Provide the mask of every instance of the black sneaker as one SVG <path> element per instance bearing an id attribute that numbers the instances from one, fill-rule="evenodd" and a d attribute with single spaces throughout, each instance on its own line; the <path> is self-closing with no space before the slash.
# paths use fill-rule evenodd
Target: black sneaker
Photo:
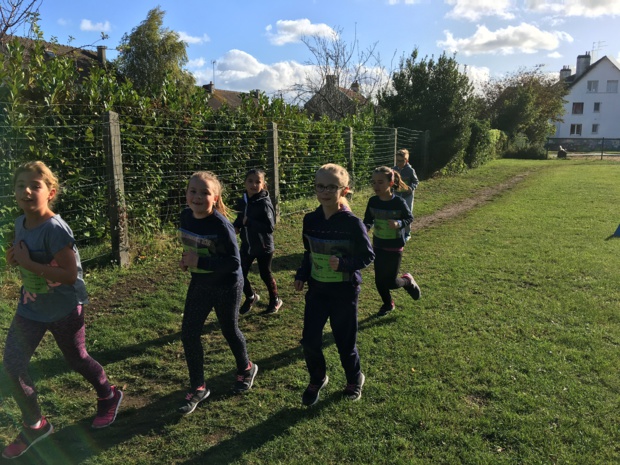
<path id="1" fill-rule="evenodd" d="M 384 316 L 394 310 L 395 306 L 393 299 L 389 304 L 383 304 L 380 308 L 377 314 L 379 316 Z"/>
<path id="2" fill-rule="evenodd" d="M 206 388 L 203 383 L 202 386 L 190 392 L 186 395 L 184 404 L 180 408 L 179 406 L 178 412 L 185 415 L 191 414 L 195 410 L 199 403 L 207 399 L 210 394 L 210 390 Z"/>
<path id="3" fill-rule="evenodd" d="M 314 384 L 310 383 L 307 387 L 302 396 L 302 401 L 303 405 L 310 407 L 317 403 L 319 399 L 319 393 L 321 389 L 327 385 L 329 379 L 327 374 L 321 384 Z"/>
<path id="4" fill-rule="evenodd" d="M 274 299 L 276 300 L 270 300 L 269 304 L 267 308 L 264 313 L 267 314 L 274 314 L 278 312 L 281 307 L 283 303 L 283 301 L 279 298 Z"/>
<path id="5" fill-rule="evenodd" d="M 246 297 L 245 301 L 244 302 L 241 306 L 239 312 L 240 316 L 246 314 L 251 310 L 252 306 L 258 302 L 260 298 L 260 296 L 256 293 L 255 293 L 250 297 Z"/>
<path id="6" fill-rule="evenodd" d="M 254 379 L 258 371 L 258 367 L 255 363 L 251 363 L 250 369 L 242 373 L 237 375 L 236 381 L 233 387 L 233 391 L 236 393 L 240 393 L 245 392 L 251 389 L 253 385 Z"/>
<path id="7" fill-rule="evenodd" d="M 352 384 L 348 384 L 343 391 L 343 394 L 348 400 L 355 401 L 360 399 L 362 395 L 362 390 L 365 380 L 364 374 L 360 372 L 357 382 Z"/>
<path id="8" fill-rule="evenodd" d="M 410 273 L 403 274 L 401 277 L 410 283 L 404 287 L 408 294 L 415 300 L 420 299 L 421 295 L 421 291 L 418 285 L 413 277 Z"/>
<path id="9" fill-rule="evenodd" d="M 52 424 L 48 422 L 46 418 L 42 416 L 40 426 L 35 429 L 25 425 L 22 430 L 14 441 L 3 450 L 2 457 L 9 459 L 13 459 L 18 457 L 25 453 L 29 448 L 41 440 L 53 433 L 53 428 Z"/>

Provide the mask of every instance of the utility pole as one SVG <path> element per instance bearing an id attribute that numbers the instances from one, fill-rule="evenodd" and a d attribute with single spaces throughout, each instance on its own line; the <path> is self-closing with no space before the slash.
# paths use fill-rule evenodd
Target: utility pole
<path id="1" fill-rule="evenodd" d="M 216 60 L 211 60 L 212 68 L 212 81 L 214 88 L 215 86 L 215 68 Z"/>

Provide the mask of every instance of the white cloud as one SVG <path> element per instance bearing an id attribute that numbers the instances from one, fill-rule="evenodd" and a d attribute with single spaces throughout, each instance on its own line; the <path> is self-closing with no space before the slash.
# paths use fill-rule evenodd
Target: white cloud
<path id="1" fill-rule="evenodd" d="M 187 67 L 190 68 L 201 68 L 205 66 L 206 62 L 207 61 L 203 58 L 201 57 L 196 59 L 188 60 Z"/>
<path id="2" fill-rule="evenodd" d="M 465 19 L 471 21 L 476 21 L 485 16 L 497 16 L 504 19 L 513 19 L 514 15 L 508 11 L 511 9 L 511 0 L 444 0 L 446 4 L 455 6 L 446 16 L 457 19 Z"/>
<path id="3" fill-rule="evenodd" d="M 268 25 L 266 29 L 269 40 L 273 45 L 284 45 L 288 43 L 292 43 L 299 42 L 303 36 L 333 37 L 337 34 L 335 30 L 327 25 L 322 23 L 318 24 L 313 24 L 307 19 L 300 19 L 298 20 L 278 20 L 276 23 L 276 30 L 274 34 L 272 25 Z"/>
<path id="4" fill-rule="evenodd" d="M 421 0 L 388 0 L 388 4 L 391 5 L 397 5 L 401 3 L 408 5 L 412 5 L 418 3 L 420 3 Z"/>
<path id="5" fill-rule="evenodd" d="M 552 13 L 565 16 L 593 17 L 606 16 L 613 16 L 620 15 L 620 2 L 616 0 L 526 0 L 526 7 L 531 10 L 538 12 L 548 13 Z"/>
<path id="6" fill-rule="evenodd" d="M 90 20 L 86 19 L 81 19 L 80 30 L 84 31 L 101 32 L 108 32 L 112 29 L 109 21 L 94 23 Z"/>
<path id="7" fill-rule="evenodd" d="M 556 51 L 553 52 L 548 54 L 547 56 L 551 58 L 557 59 L 558 58 L 562 58 L 563 55 Z"/>
<path id="8" fill-rule="evenodd" d="M 285 61 L 272 64 L 263 64 L 251 55 L 241 50 L 233 49 L 216 60 L 215 84 L 217 88 L 228 90 L 236 90 L 246 92 L 253 89 L 258 89 L 269 95 L 291 87 L 295 83 L 303 82 L 310 68 L 294 61 Z M 211 67 L 207 66 L 202 69 L 192 71 L 198 85 L 207 84 L 213 79 L 213 71 Z"/>
<path id="9" fill-rule="evenodd" d="M 57 21 L 57 24 L 64 27 L 70 24 L 70 21 L 67 20 L 63 18 L 59 18 Z"/>
<path id="10" fill-rule="evenodd" d="M 181 40 L 189 44 L 200 44 L 205 43 L 210 41 L 209 35 L 205 34 L 204 33 L 202 37 L 191 36 L 183 31 L 179 31 L 178 33 Z"/>
<path id="11" fill-rule="evenodd" d="M 507 55 L 517 53 L 535 53 L 540 50 L 552 51 L 557 49 L 562 41 L 572 42 L 573 38 L 567 33 L 559 31 L 543 31 L 532 25 L 525 23 L 515 26 L 511 26 L 493 31 L 483 25 L 479 25 L 474 35 L 468 38 L 455 38 L 451 32 L 445 30 L 446 40 L 436 42 L 438 46 L 443 47 L 451 52 L 463 53 L 467 56 L 477 54 L 498 54 Z"/>

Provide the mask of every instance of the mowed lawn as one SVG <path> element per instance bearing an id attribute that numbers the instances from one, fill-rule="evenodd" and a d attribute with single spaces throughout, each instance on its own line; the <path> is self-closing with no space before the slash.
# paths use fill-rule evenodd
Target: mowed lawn
<path id="1" fill-rule="evenodd" d="M 524 179 L 488 202 L 453 219 L 416 232 L 405 248 L 402 271 L 412 271 L 422 289 L 422 299 L 414 303 L 403 290 L 394 291 L 396 310 L 384 318 L 374 316 L 381 304 L 373 284 L 374 269 L 365 270 L 359 313 L 359 347 L 366 383 L 361 401 L 351 403 L 340 398 L 345 379 L 328 327 L 324 337 L 330 380 L 315 408 L 301 406 L 301 394 L 308 380 L 299 343 L 303 311 L 303 295 L 292 290 L 293 274 L 301 259 L 301 215 L 285 216 L 276 231 L 277 250 L 274 267 L 284 305 L 278 316 L 260 316 L 265 302 L 240 321 L 251 357 L 260 368 L 253 390 L 244 396 L 231 395 L 235 363 L 212 314 L 204 330 L 207 382 L 213 396 L 185 418 L 175 412 L 188 384 L 179 331 L 187 278 L 175 267 L 176 243 L 158 238 L 139 264 L 128 270 L 90 270 L 86 281 L 94 301 L 88 310 L 87 344 L 92 355 L 102 362 L 112 381 L 125 389 L 126 398 L 116 423 L 105 431 L 90 431 L 95 394 L 80 376 L 68 370 L 49 335 L 31 363 L 44 411 L 58 432 L 13 463 L 44 464 L 349 464 L 620 464 L 620 238 L 612 237 L 620 222 L 620 162 L 594 160 L 536 161 L 499 160 L 462 176 L 424 181 L 416 194 L 415 215 L 425 216 L 525 172 Z M 15 436 L 20 420 L 18 408 L 3 388 L 0 412 L 0 442 L 3 446 Z M 14 310 L 11 279 L 4 286 L 0 309 L 1 348 Z M 369 191 L 359 188 L 351 207 L 362 216 Z M 250 276 L 259 293 L 264 289 L 255 268 Z"/>

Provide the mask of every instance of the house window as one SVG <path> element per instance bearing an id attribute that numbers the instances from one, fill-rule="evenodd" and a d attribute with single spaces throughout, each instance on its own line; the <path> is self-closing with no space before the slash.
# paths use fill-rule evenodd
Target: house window
<path id="1" fill-rule="evenodd" d="M 584 104 L 583 102 L 574 102 L 572 106 L 572 114 L 583 114 L 583 110 Z"/>
<path id="2" fill-rule="evenodd" d="M 608 80 L 607 83 L 607 92 L 610 93 L 617 93 L 618 91 L 618 80 Z"/>
<path id="3" fill-rule="evenodd" d="M 581 135 L 582 131 L 582 125 L 580 124 L 571 124 L 570 131 L 570 135 Z"/>
<path id="4" fill-rule="evenodd" d="M 593 112 L 598 113 L 600 112 L 600 108 L 601 104 L 600 102 L 594 102 L 594 105 Z"/>
<path id="5" fill-rule="evenodd" d="M 598 134 L 599 124 L 592 124 L 592 134 Z"/>
<path id="6" fill-rule="evenodd" d="M 598 80 L 590 80 L 592 81 L 587 81 L 587 91 L 590 92 L 598 92 Z"/>

